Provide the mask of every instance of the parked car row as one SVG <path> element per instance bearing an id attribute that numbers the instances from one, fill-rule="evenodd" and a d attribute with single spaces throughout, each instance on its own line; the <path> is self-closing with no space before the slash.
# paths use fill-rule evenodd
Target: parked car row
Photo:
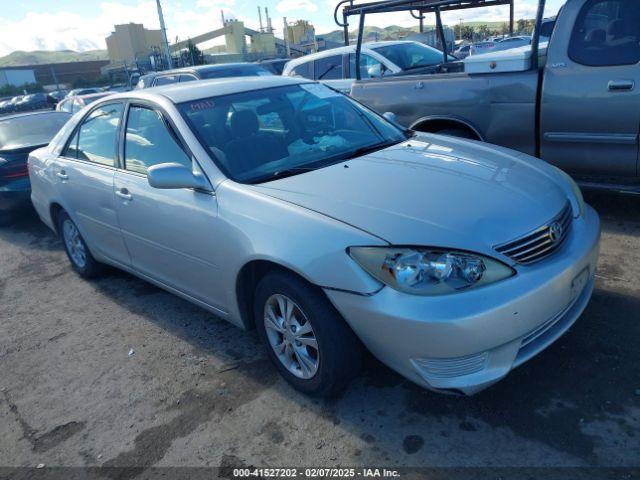
<path id="1" fill-rule="evenodd" d="M 17 96 L 5 100 L 0 102 L 0 114 L 46 109 L 51 109 L 55 108 L 57 102 L 55 98 L 48 94 L 42 93 L 36 93 L 32 94 Z"/>

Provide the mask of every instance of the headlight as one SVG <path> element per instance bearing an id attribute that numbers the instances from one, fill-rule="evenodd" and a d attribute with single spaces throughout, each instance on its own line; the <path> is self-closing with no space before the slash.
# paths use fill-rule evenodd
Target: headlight
<path id="1" fill-rule="evenodd" d="M 434 249 L 383 247 L 351 247 L 348 251 L 350 256 L 366 271 L 381 282 L 399 291 L 410 294 L 428 296 L 448 294 L 497 282 L 512 276 L 516 272 L 508 266 L 496 260 L 480 255 L 457 251 Z"/>
<path id="2" fill-rule="evenodd" d="M 578 210 L 578 216 L 581 217 L 583 216 L 585 208 L 585 203 L 583 195 L 580 188 L 577 184 L 572 177 L 562 170 L 556 167 L 556 169 L 565 179 L 571 187 L 572 191 L 574 195 Z"/>

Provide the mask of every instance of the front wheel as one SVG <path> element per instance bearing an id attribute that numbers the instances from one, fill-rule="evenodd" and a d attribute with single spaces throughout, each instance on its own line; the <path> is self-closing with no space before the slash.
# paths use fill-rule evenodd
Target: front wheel
<path id="1" fill-rule="evenodd" d="M 359 371 L 362 362 L 363 350 L 361 343 L 342 318 L 320 290 L 294 275 L 286 272 L 275 272 L 265 276 L 259 283 L 256 289 L 254 311 L 258 332 L 267 348 L 268 355 L 283 377 L 295 388 L 307 394 L 326 397 L 339 393 Z"/>
<path id="2" fill-rule="evenodd" d="M 58 231 L 62 239 L 65 250 L 73 268 L 79 275 L 85 278 L 92 278 L 97 276 L 103 272 L 103 265 L 94 259 L 77 227 L 65 211 L 61 211 L 58 216 Z"/>

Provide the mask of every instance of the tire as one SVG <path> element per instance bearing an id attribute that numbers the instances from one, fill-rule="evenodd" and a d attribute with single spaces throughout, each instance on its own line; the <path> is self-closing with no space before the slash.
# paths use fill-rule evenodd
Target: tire
<path id="1" fill-rule="evenodd" d="M 268 274 L 258 283 L 254 298 L 254 315 L 259 336 L 265 344 L 269 357 L 286 381 L 299 391 L 313 396 L 324 397 L 334 396 L 343 390 L 359 371 L 362 364 L 363 354 L 362 344 L 333 306 L 318 288 L 306 282 L 295 275 L 287 272 L 273 272 Z M 293 314 L 289 323 L 289 346 L 279 349 L 279 355 L 273 345 L 286 345 L 283 318 L 281 314 L 280 305 L 288 300 L 293 303 Z M 281 333 L 266 318 L 269 308 L 276 318 L 276 327 L 280 327 Z M 315 371 L 308 363 L 308 359 L 315 363 Z M 317 348 L 313 348 L 313 342 L 308 339 L 315 339 Z M 312 332 L 307 332 L 309 323 Z"/>
<path id="2" fill-rule="evenodd" d="M 95 260 L 86 244 L 77 227 L 66 212 L 62 211 L 58 214 L 57 223 L 58 231 L 66 253 L 73 269 L 83 278 L 94 278 L 103 273 L 103 265 Z"/>
<path id="3" fill-rule="evenodd" d="M 462 128 L 446 128 L 448 129 L 443 129 L 434 133 L 441 135 L 451 136 L 461 138 L 467 139 L 478 140 L 477 136 L 471 132 Z"/>

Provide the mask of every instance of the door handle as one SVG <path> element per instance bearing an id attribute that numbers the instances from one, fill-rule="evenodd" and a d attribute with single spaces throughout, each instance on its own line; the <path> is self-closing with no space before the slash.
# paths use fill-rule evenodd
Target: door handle
<path id="1" fill-rule="evenodd" d="M 132 200 L 132 196 L 126 188 L 121 188 L 115 192 L 116 195 L 124 200 L 130 201 Z"/>
<path id="2" fill-rule="evenodd" d="M 56 174 L 60 179 L 64 180 L 68 180 L 69 177 L 68 176 L 64 170 L 62 170 L 56 173 Z"/>
<path id="3" fill-rule="evenodd" d="M 612 80 L 608 82 L 608 91 L 630 91 L 634 89 L 635 83 L 633 80 Z"/>

